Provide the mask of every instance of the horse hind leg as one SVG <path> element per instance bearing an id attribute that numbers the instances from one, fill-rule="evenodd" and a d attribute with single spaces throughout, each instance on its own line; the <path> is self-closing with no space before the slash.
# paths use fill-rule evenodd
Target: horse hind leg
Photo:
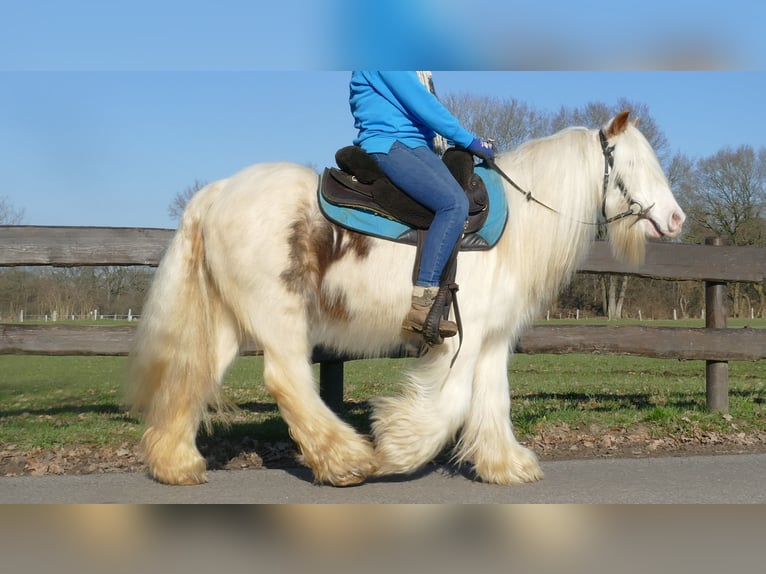
<path id="1" fill-rule="evenodd" d="M 235 324 L 227 314 L 222 313 L 214 319 L 206 332 L 205 345 L 193 349 L 165 348 L 153 363 L 147 375 L 158 379 L 157 388 L 146 410 L 146 429 L 142 437 L 141 444 L 144 460 L 151 476 L 160 482 L 173 485 L 193 485 L 207 482 L 206 462 L 196 446 L 196 438 L 202 422 L 208 423 L 208 408 L 220 406 L 220 385 L 228 367 L 237 355 L 239 348 L 238 331 Z"/>

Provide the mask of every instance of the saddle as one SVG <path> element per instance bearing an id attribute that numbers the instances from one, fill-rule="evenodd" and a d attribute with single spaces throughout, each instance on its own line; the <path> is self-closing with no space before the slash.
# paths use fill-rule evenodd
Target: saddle
<path id="1" fill-rule="evenodd" d="M 376 162 L 360 146 L 347 146 L 337 151 L 335 157 L 338 168 L 332 167 L 326 168 L 323 174 L 320 195 L 329 203 L 339 207 L 360 209 L 398 222 L 412 229 L 395 238 L 399 242 L 416 244 L 418 231 L 428 230 L 435 214 L 431 210 L 414 200 L 391 182 L 380 169 Z M 444 153 L 443 160 L 452 174 L 465 191 L 469 204 L 469 213 L 461 248 L 481 248 L 483 241 L 473 235 L 486 224 L 489 213 L 489 195 L 484 181 L 474 170 L 473 156 L 465 150 L 452 148 Z"/>

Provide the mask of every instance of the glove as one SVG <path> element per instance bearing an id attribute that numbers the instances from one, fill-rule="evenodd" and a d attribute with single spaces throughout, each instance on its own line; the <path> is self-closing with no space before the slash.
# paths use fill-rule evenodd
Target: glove
<path id="1" fill-rule="evenodd" d="M 493 160 L 495 155 L 492 142 L 490 141 L 475 138 L 466 149 L 481 159 L 486 160 Z"/>

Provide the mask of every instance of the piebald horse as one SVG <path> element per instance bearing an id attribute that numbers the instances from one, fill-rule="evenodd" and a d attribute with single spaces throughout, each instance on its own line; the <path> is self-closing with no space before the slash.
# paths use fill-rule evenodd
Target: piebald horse
<path id="1" fill-rule="evenodd" d="M 368 477 L 416 472 L 449 445 L 457 462 L 471 464 L 477 480 L 505 485 L 535 481 L 544 476 L 535 454 L 517 441 L 511 423 L 508 363 L 515 341 L 573 275 L 587 253 L 600 217 L 609 222 L 608 234 L 615 257 L 637 264 L 643 259 L 645 239 L 678 236 L 686 217 L 674 198 L 654 151 L 625 111 L 599 130 L 574 127 L 528 142 L 496 158 L 497 168 L 513 177 L 514 185 L 503 182 L 510 214 L 502 239 L 491 250 L 460 253 L 457 273 L 463 329 L 462 346 L 454 362 L 458 337 L 435 346 L 412 364 L 398 394 L 373 400 L 372 437 L 363 436 L 333 413 L 320 398 L 310 361 L 314 346 L 362 357 L 380 356 L 413 337 L 400 328 L 409 305 L 415 248 L 349 231 L 329 222 L 319 210 L 317 198 L 318 175 L 312 169 L 291 163 L 256 164 L 200 190 L 188 203 L 177 231 L 160 264 L 144 308 L 131 355 L 129 402 L 146 420 L 141 445 L 150 474 L 159 482 L 182 485 L 206 482 L 206 463 L 196 447 L 196 436 L 210 409 L 221 403 L 221 380 L 247 337 L 262 347 L 265 383 L 316 481 L 340 486 L 360 483 Z"/>

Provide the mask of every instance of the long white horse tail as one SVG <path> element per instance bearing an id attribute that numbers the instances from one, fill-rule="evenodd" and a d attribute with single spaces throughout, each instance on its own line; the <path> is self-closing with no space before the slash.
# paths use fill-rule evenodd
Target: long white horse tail
<path id="1" fill-rule="evenodd" d="M 202 219 L 221 184 L 217 182 L 203 189 L 191 200 L 184 213 L 178 230 L 161 262 L 141 315 L 130 358 L 129 379 L 126 398 L 135 413 L 143 415 L 147 424 L 143 447 L 152 447 L 147 444 L 153 427 L 193 426 L 195 431 L 200 420 L 207 422 L 208 405 L 220 406 L 221 349 L 220 338 L 221 324 L 228 319 L 219 292 L 209 276 L 206 264 Z M 193 430 L 177 428 L 174 432 L 185 433 Z"/>

